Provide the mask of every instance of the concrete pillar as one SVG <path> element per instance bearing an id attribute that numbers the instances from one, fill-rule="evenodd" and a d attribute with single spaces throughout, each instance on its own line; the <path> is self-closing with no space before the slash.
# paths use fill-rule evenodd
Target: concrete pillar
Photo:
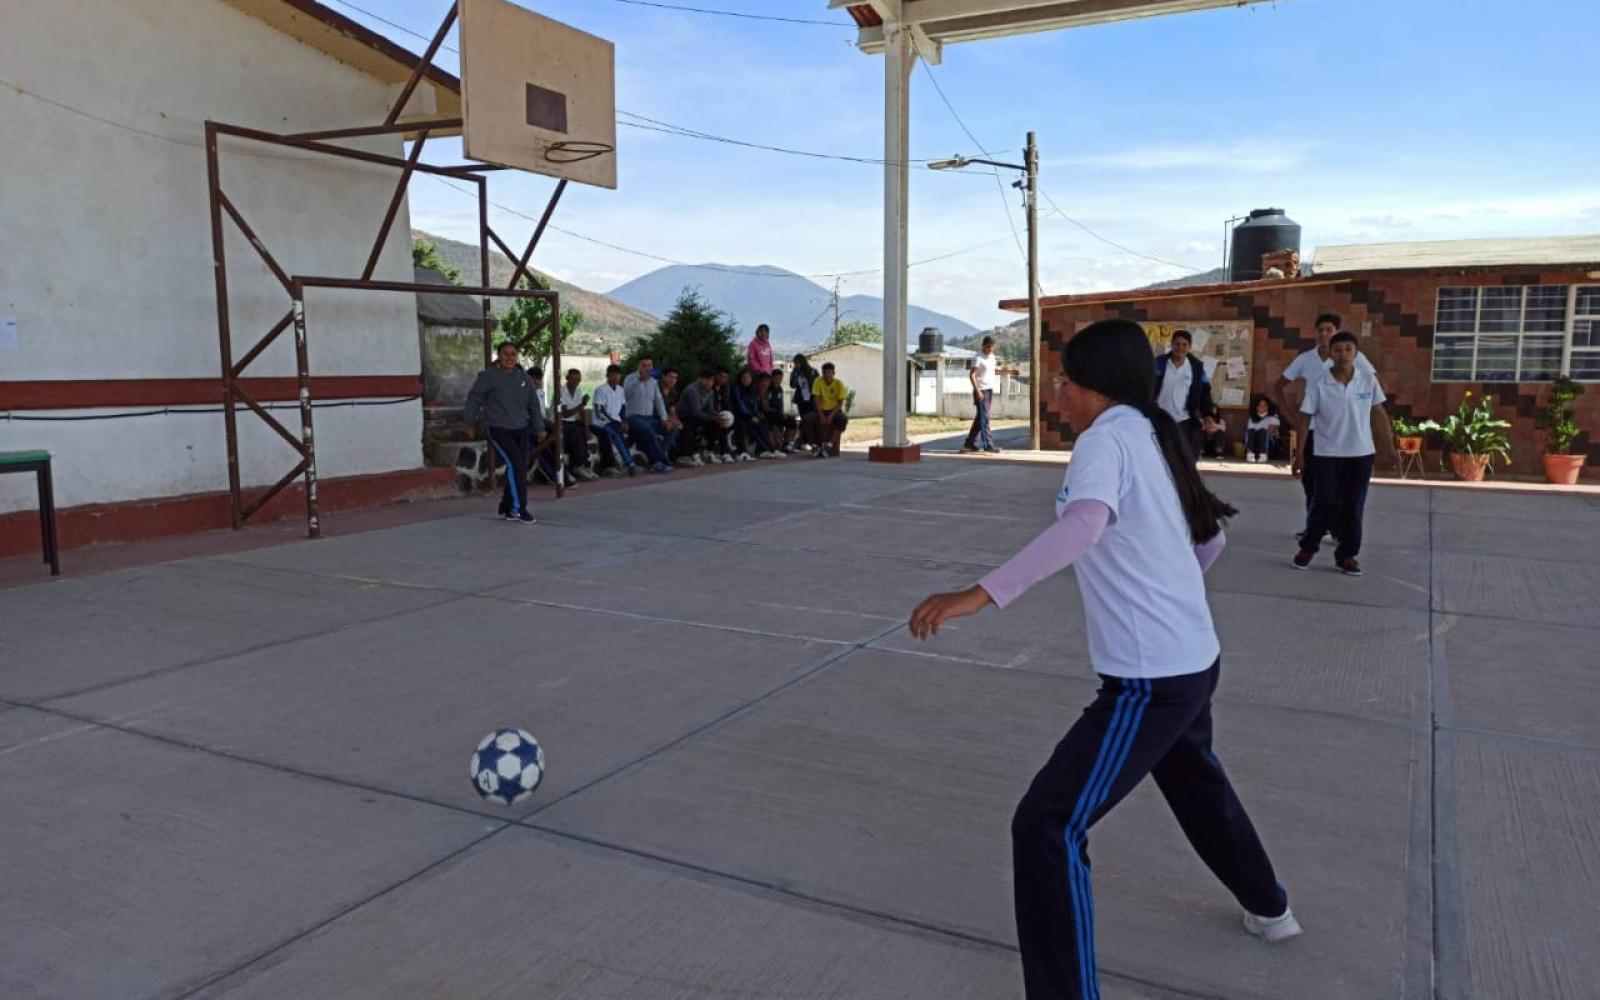
<path id="1" fill-rule="evenodd" d="M 920 450 L 908 445 L 905 423 L 906 404 L 905 359 L 908 330 L 908 253 L 910 76 L 917 57 L 910 28 L 889 22 L 884 26 L 885 38 L 884 268 L 883 363 L 884 414 L 882 444 L 869 453 L 874 460 L 903 462 L 918 460 Z"/>

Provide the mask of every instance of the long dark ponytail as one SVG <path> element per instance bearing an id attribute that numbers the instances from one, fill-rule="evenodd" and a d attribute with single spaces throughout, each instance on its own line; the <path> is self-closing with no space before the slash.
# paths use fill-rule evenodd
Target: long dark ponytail
<path id="1" fill-rule="evenodd" d="M 1134 407 L 1153 424 L 1157 446 L 1167 464 L 1195 544 L 1211 541 L 1221 530 L 1221 522 L 1237 513 L 1236 509 L 1211 492 L 1198 473 L 1190 444 L 1171 416 L 1154 404 L 1155 358 L 1143 329 L 1131 320 L 1116 319 L 1097 322 L 1074 335 L 1065 348 L 1066 375 L 1075 385 L 1104 395 L 1114 403 Z"/>

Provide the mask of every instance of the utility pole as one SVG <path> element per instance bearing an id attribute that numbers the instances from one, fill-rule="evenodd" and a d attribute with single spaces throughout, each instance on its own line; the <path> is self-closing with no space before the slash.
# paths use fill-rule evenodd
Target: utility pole
<path id="1" fill-rule="evenodd" d="M 836 275 L 831 301 L 831 308 L 833 313 L 832 334 L 830 344 L 837 344 L 840 321 L 840 302 L 839 291 L 841 278 Z"/>
<path id="2" fill-rule="evenodd" d="M 1029 385 L 1030 405 L 1030 450 L 1039 451 L 1041 447 L 1042 415 L 1041 411 L 1042 395 L 1041 387 L 1043 374 L 1041 335 L 1040 290 L 1038 272 L 1038 152 L 1034 132 L 1030 130 L 1027 134 L 1026 157 L 1026 210 L 1028 237 L 1028 264 L 1030 359 Z"/>
<path id="3" fill-rule="evenodd" d="M 1040 312 L 1040 288 L 1038 274 L 1038 175 L 1039 159 L 1035 133 L 1029 130 L 1025 152 L 1025 163 L 1021 165 L 993 160 L 959 156 L 928 162 L 928 169 L 937 171 L 959 169 L 975 164 L 1020 171 L 1025 179 L 1014 182 L 1012 186 L 1024 190 L 1028 243 L 1027 260 L 1029 303 L 1030 376 L 1029 380 L 1030 412 L 1030 449 L 1037 451 L 1041 446 L 1042 415 L 1041 410 L 1041 384 L 1043 375 Z M 886 344 L 889 333 L 886 329 Z"/>

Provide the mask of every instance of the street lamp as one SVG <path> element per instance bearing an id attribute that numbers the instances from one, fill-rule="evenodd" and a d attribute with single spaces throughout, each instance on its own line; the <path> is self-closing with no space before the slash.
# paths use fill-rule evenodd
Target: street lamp
<path id="1" fill-rule="evenodd" d="M 1025 163 L 1021 165 L 985 159 L 958 156 L 929 162 L 928 169 L 939 171 L 961 169 L 971 165 L 982 165 L 1019 171 L 1025 175 L 1025 182 L 1015 185 L 1023 187 L 1025 194 L 1028 241 L 1027 265 L 1028 269 L 1030 346 L 1030 449 L 1036 451 L 1041 447 L 1041 338 L 1038 268 L 1037 188 L 1038 166 L 1038 151 L 1034 133 L 1030 131 L 1027 135 Z"/>

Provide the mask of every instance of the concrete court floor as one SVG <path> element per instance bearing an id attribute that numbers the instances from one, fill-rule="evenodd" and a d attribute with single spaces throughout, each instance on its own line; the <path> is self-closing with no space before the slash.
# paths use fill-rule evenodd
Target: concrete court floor
<path id="1" fill-rule="evenodd" d="M 304 998 L 1018 998 L 1007 827 L 1013 802 L 1093 690 L 1070 573 L 923 646 L 904 634 L 905 614 L 928 591 L 967 584 L 1048 523 L 1060 467 L 934 456 L 916 466 L 875 466 L 850 455 L 832 462 L 791 461 L 546 503 L 533 530 L 492 520 L 492 499 L 458 516 L 0 591 L 0 996 Z M 1243 509 L 1209 584 L 1225 655 L 1217 746 L 1266 840 L 1308 934 L 1279 948 L 1254 942 L 1147 782 L 1091 833 L 1103 996 L 1109 998 L 1574 998 L 1599 996 L 1600 628 L 1600 506 L 1592 498 L 1378 487 L 1369 505 L 1365 579 L 1288 567 L 1300 493 L 1288 482 L 1229 476 L 1214 485 Z M 481 734 L 501 724 L 528 727 L 547 745 L 550 775 L 533 802 L 511 811 L 485 805 L 468 786 L 467 757 Z"/>

